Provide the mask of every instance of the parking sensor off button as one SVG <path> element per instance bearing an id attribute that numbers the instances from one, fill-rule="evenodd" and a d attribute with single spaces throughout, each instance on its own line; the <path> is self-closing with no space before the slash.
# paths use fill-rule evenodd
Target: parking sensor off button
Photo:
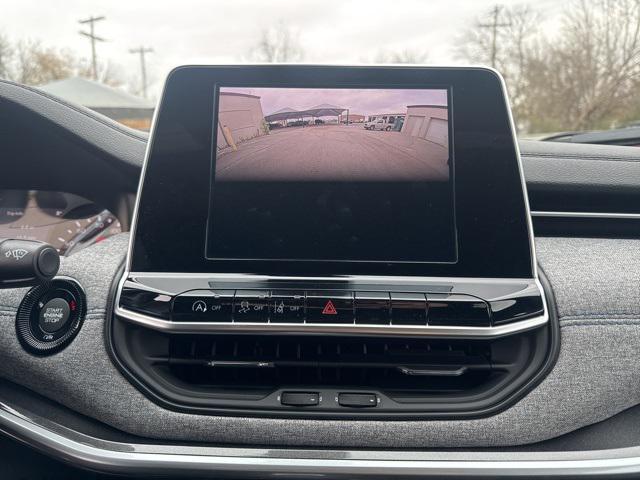
<path id="1" fill-rule="evenodd" d="M 70 316 L 70 307 L 67 301 L 62 298 L 55 298 L 50 300 L 41 308 L 39 316 L 39 326 L 45 333 L 53 333 L 57 332 L 65 326 L 69 320 Z"/>

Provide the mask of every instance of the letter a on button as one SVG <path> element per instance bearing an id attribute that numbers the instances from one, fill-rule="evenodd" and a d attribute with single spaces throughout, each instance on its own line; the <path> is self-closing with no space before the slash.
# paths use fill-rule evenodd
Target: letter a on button
<path id="1" fill-rule="evenodd" d="M 336 315 L 337 311 L 331 300 L 328 300 L 322 312 L 323 315 Z"/>
<path id="2" fill-rule="evenodd" d="M 193 303 L 192 307 L 192 311 L 196 312 L 200 312 L 203 313 L 207 311 L 207 307 L 205 302 L 201 300 L 198 300 Z"/>

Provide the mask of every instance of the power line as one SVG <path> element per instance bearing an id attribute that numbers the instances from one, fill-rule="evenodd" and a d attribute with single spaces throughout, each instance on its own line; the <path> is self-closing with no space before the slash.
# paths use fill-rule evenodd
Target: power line
<path id="1" fill-rule="evenodd" d="M 83 24 L 89 24 L 90 32 L 79 31 L 80 34 L 89 38 L 91 42 L 92 56 L 92 78 L 97 81 L 97 65 L 96 44 L 95 46 L 96 41 L 102 42 L 107 41 L 103 38 L 99 37 L 95 35 L 94 27 L 96 22 L 101 21 L 107 18 L 104 16 L 94 17 L 92 16 L 87 19 L 79 20 L 78 23 Z"/>
<path id="2" fill-rule="evenodd" d="M 477 26 L 480 28 L 490 28 L 491 30 L 492 41 L 491 42 L 491 67 L 496 69 L 497 46 L 497 42 L 498 28 L 507 27 L 512 25 L 509 23 L 499 23 L 499 19 L 502 6 L 496 4 L 491 11 L 492 19 L 492 23 L 480 24 Z"/>
<path id="3" fill-rule="evenodd" d="M 143 97 L 147 99 L 147 83 L 146 68 L 146 64 L 145 53 L 154 53 L 152 48 L 141 46 L 135 49 L 130 49 L 129 52 L 133 54 L 139 54 L 140 58 L 141 70 L 141 88 Z"/>

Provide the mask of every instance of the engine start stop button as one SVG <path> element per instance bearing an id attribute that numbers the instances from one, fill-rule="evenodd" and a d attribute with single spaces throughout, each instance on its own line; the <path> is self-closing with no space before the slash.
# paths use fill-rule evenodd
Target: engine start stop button
<path id="1" fill-rule="evenodd" d="M 70 307 L 67 301 L 62 298 L 54 298 L 50 300 L 41 308 L 39 316 L 39 326 L 45 333 L 54 333 L 65 327 L 70 318 Z"/>

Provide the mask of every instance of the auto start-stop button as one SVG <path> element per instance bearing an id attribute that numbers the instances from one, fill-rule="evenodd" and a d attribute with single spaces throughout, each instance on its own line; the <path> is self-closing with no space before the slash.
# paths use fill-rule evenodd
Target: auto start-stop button
<path id="1" fill-rule="evenodd" d="M 64 298 L 54 298 L 50 300 L 41 308 L 39 316 L 39 327 L 45 332 L 50 333 L 54 333 L 65 327 L 70 318 L 70 311 L 71 311 L 69 303 Z"/>

